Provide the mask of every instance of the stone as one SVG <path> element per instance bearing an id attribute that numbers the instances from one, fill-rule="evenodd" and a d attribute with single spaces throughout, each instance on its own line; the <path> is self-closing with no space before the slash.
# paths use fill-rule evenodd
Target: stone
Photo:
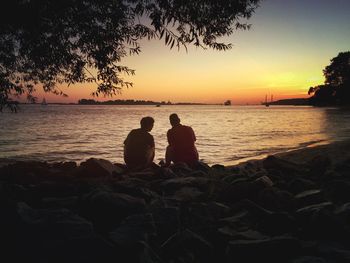
<path id="1" fill-rule="evenodd" d="M 195 233 L 188 229 L 186 229 L 181 231 L 181 230 L 177 232 L 161 245 L 162 251 L 163 249 L 165 257 L 170 261 L 180 258 L 186 258 L 189 260 L 194 257 L 194 258 L 198 259 L 198 262 L 212 262 L 213 256 L 212 254 L 213 250 L 212 244 L 200 235 Z"/>
<path id="2" fill-rule="evenodd" d="M 144 199 L 134 197 L 126 194 L 120 193 L 114 193 L 105 191 L 97 190 L 83 197 L 79 207 L 80 214 L 93 222 L 95 228 L 100 232 L 105 232 L 110 230 L 116 227 L 122 220 L 128 216 L 142 212 L 145 210 L 145 203 Z"/>
<path id="3" fill-rule="evenodd" d="M 345 203 L 350 202 L 350 182 L 345 180 L 334 180 L 324 184 L 323 189 L 325 192 L 327 199 L 328 199 L 337 204 L 341 204 Z"/>
<path id="4" fill-rule="evenodd" d="M 306 171 L 301 166 L 295 163 L 291 162 L 278 158 L 274 156 L 268 156 L 267 158 L 263 160 L 263 167 L 268 170 L 272 169 L 280 171 L 285 174 L 291 174 L 295 175 L 302 174 Z"/>
<path id="5" fill-rule="evenodd" d="M 286 262 L 300 253 L 301 249 L 301 245 L 299 241 L 295 238 L 288 236 L 280 236 L 276 237 L 259 240 L 240 240 L 230 241 L 227 248 L 226 253 L 228 262 L 259 262 L 263 259 L 264 262 Z"/>
<path id="6" fill-rule="evenodd" d="M 118 166 L 114 165 L 110 161 L 102 159 L 91 158 L 83 162 L 82 162 L 76 172 L 77 177 L 78 176 L 87 177 L 111 177 L 113 173 L 114 174 L 118 174 L 123 172 L 122 168 Z"/>
<path id="7" fill-rule="evenodd" d="M 315 189 L 317 188 L 317 184 L 310 180 L 304 178 L 296 177 L 289 181 L 289 182 L 287 186 L 288 189 L 291 193 L 296 194 L 303 192 L 307 190 Z"/>
<path id="8" fill-rule="evenodd" d="M 179 189 L 169 198 L 182 202 L 191 202 L 202 201 L 205 197 L 204 193 L 199 190 L 198 188 L 194 187 L 184 187 Z"/>
<path id="9" fill-rule="evenodd" d="M 323 191 L 319 189 L 311 189 L 313 190 L 308 190 L 297 194 L 296 196 L 295 194 L 295 198 L 298 208 L 305 207 L 311 205 L 318 204 L 326 201 L 323 194 Z"/>
<path id="10" fill-rule="evenodd" d="M 331 159 L 326 155 L 319 155 L 317 156 L 316 156 L 307 163 L 310 169 L 310 174 L 316 176 L 322 176 L 331 165 L 332 163 Z"/>

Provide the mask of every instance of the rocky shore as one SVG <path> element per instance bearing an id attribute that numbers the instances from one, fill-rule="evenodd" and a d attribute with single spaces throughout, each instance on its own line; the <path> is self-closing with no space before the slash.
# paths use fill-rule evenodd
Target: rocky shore
<path id="1" fill-rule="evenodd" d="M 146 263 L 215 262 L 283 262 L 297 263 L 350 262 L 350 142 L 340 142 L 267 157 L 262 160 L 252 161 L 233 166 L 214 165 L 210 167 L 203 163 L 192 169 L 184 165 L 175 165 L 169 168 L 156 167 L 139 172 L 128 171 L 125 166 L 100 159 L 90 159 L 78 165 L 73 162 L 56 163 L 36 162 L 17 162 L 0 168 L 0 199 L 1 209 L 0 224 L 3 262 L 142 262 Z"/>

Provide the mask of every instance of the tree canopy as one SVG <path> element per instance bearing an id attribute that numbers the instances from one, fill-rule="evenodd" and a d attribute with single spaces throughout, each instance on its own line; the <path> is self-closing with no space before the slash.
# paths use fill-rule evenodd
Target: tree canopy
<path id="1" fill-rule="evenodd" d="M 350 105 L 350 51 L 346 52 L 341 52 L 335 57 L 331 59 L 330 65 L 326 66 L 323 72 L 325 78 L 324 85 L 315 86 L 310 88 L 308 93 L 313 95 L 310 99 L 311 104 L 319 106 L 336 105 Z"/>
<path id="2" fill-rule="evenodd" d="M 226 50 L 231 48 L 231 43 L 221 43 L 218 38 L 231 35 L 236 29 L 247 29 L 251 26 L 247 22 L 259 4 L 260 0 L 121 0 L 59 0 L 4 0 L 1 5 L 0 17 L 0 110 L 4 105 L 11 106 L 13 97 L 26 94 L 29 99 L 34 99 L 32 95 L 36 88 L 40 86 L 46 91 L 64 95 L 58 84 L 64 83 L 69 84 L 96 82 L 96 90 L 93 95 L 111 95 L 119 93 L 122 88 L 132 86 L 130 82 L 124 81 L 123 76 L 134 74 L 134 70 L 122 65 L 121 61 L 123 57 L 141 52 L 140 39 L 163 39 L 166 45 L 172 48 L 181 48 L 191 44 L 205 48 L 210 48 L 218 50 Z"/>

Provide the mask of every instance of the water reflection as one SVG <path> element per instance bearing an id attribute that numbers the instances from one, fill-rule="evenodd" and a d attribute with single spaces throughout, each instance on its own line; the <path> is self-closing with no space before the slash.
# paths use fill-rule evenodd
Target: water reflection
<path id="1" fill-rule="evenodd" d="M 146 106 L 104 106 L 48 105 L 44 110 L 41 106 L 29 105 L 24 105 L 22 113 L 16 114 L 4 113 L 0 115 L 0 158 L 21 159 L 33 159 L 53 161 L 73 160 L 79 162 L 91 157 L 104 158 L 116 162 L 123 162 L 123 141 L 130 130 L 139 127 L 139 121 L 144 116 L 151 116 L 156 120 L 152 131 L 156 144 L 156 161 L 164 158 L 165 149 L 167 144 L 166 133 L 170 126 L 168 118 L 171 113 L 178 113 L 184 125 L 190 125 L 195 131 L 197 138 L 197 146 L 201 159 L 210 164 L 219 163 L 228 164 L 244 158 L 252 158 L 257 156 L 305 146 L 315 142 L 341 140 L 350 138 L 349 122 L 350 114 L 349 110 L 286 106 L 281 107 L 239 106 L 228 107 L 220 106 L 166 106 L 162 107 Z"/>

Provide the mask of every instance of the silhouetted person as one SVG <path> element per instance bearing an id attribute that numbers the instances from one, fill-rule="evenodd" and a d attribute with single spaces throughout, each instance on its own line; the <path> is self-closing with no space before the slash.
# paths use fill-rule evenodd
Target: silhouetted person
<path id="1" fill-rule="evenodd" d="M 152 165 L 155 153 L 155 145 L 153 136 L 149 133 L 152 129 L 154 124 L 154 119 L 151 117 L 143 117 L 140 122 L 141 128 L 137 129 L 133 129 L 128 135 L 124 142 L 124 160 L 126 164 L 129 169 L 140 170 L 151 166 Z"/>
<path id="2" fill-rule="evenodd" d="M 192 128 L 188 126 L 183 125 L 180 123 L 180 119 L 177 114 L 171 114 L 169 118 L 172 128 L 168 130 L 167 135 L 168 142 L 169 144 L 166 150 L 166 166 L 170 165 L 171 162 L 178 163 L 183 162 L 191 166 L 195 165 L 199 159 L 197 150 L 195 146 L 196 137 L 194 132 Z"/>

